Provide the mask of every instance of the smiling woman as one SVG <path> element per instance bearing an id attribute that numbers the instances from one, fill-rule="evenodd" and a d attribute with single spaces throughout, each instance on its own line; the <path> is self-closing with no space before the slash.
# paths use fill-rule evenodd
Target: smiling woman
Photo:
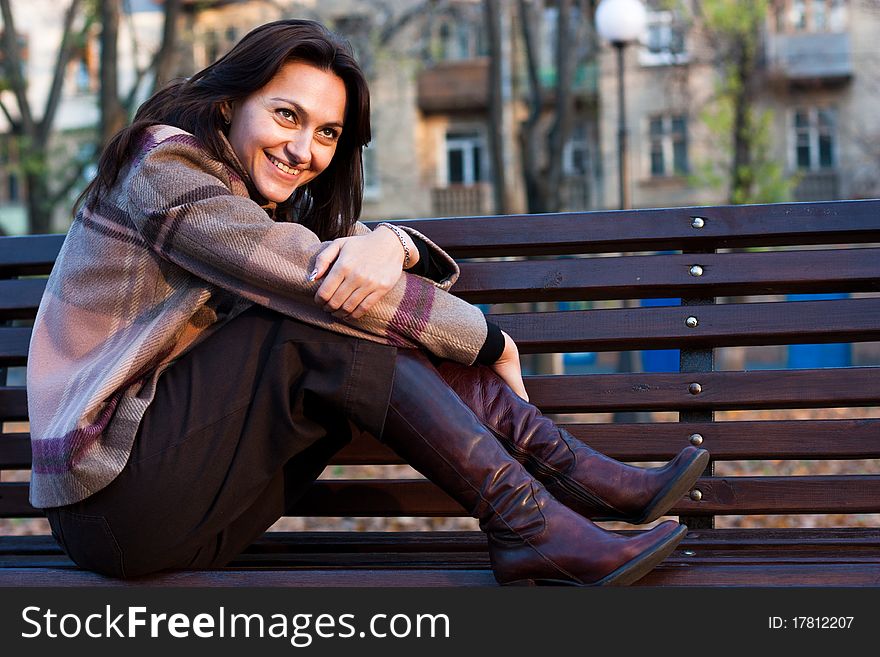
<path id="1" fill-rule="evenodd" d="M 460 273 L 455 261 L 415 230 L 384 224 L 372 231 L 358 221 L 363 187 L 362 148 L 370 140 L 369 89 L 347 45 L 316 22 L 290 19 L 258 27 L 213 65 L 151 96 L 105 149 L 51 274 L 33 327 L 27 381 L 33 459 L 30 503 L 45 510 L 55 537 L 77 565 L 114 577 L 132 577 L 164 569 L 216 567 L 227 563 L 286 512 L 350 437 L 350 424 L 381 438 L 477 517 L 488 534 L 493 570 L 500 583 L 627 584 L 642 576 L 675 548 L 685 529 L 671 520 L 630 539 L 600 529 L 589 516 L 647 523 L 663 514 L 695 480 L 707 461 L 706 451 L 689 447 L 665 467 L 645 471 L 605 458 L 564 434 L 526 402 L 516 345 L 473 306 L 447 292 Z"/>
<path id="2" fill-rule="evenodd" d="M 240 101 L 225 104 L 222 110 L 225 122 L 230 125 L 228 137 L 231 146 L 261 196 L 268 201 L 282 203 L 289 198 L 297 187 L 307 184 L 325 170 L 333 158 L 344 123 L 346 103 L 346 90 L 343 80 L 334 74 L 299 61 L 293 61 L 285 64 L 268 84 L 254 94 Z"/>

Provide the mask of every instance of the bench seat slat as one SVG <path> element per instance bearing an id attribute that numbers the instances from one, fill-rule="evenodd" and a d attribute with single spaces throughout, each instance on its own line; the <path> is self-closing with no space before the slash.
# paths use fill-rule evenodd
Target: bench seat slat
<path id="1" fill-rule="evenodd" d="M 460 279 L 453 289 L 456 294 L 474 303 L 617 299 L 690 296 L 695 297 L 840 292 L 867 292 L 880 290 L 880 248 L 859 248 L 842 250 L 819 250 L 749 253 L 644 255 L 610 258 L 606 257 L 462 263 Z M 693 276 L 689 272 L 693 264 L 703 267 L 703 275 Z"/>
<path id="2" fill-rule="evenodd" d="M 700 479 L 695 487 L 702 491 L 702 499 L 697 503 L 685 497 L 670 510 L 669 515 L 759 514 L 838 513 L 880 513 L 880 475 L 836 475 L 831 476 L 775 477 L 708 477 Z M 421 516 L 432 517 L 453 517 L 465 515 L 460 506 L 433 484 L 424 480 L 321 480 L 315 483 L 289 512 L 291 516 L 323 517 Z M 43 514 L 28 504 L 26 483 L 0 483 L 0 517 L 36 517 Z"/>
<path id="3" fill-rule="evenodd" d="M 0 586 L 11 587 L 262 587 L 308 588 L 350 587 L 447 587 L 498 586 L 490 570 L 466 569 L 374 569 L 341 567 L 330 569 L 252 569 L 230 568 L 214 571 L 178 571 L 132 580 L 115 580 L 82 570 L 59 568 L 0 568 Z M 691 563 L 670 565 L 663 563 L 632 586 L 754 586 L 757 581 L 764 587 L 839 587 L 878 586 L 876 564 L 788 564 L 781 562 L 739 566 L 721 565 L 695 566 Z"/>
<path id="4" fill-rule="evenodd" d="M 226 568 L 212 571 L 170 572 L 128 582 L 112 580 L 75 568 L 49 536 L 0 537 L 0 585 L 171 585 L 230 585 L 248 577 L 249 584 L 330 585 L 343 580 L 357 586 L 384 575 L 391 586 L 421 578 L 433 583 L 490 586 L 496 585 L 488 568 L 485 536 L 479 532 L 368 532 L 358 535 L 360 542 L 340 532 L 273 532 L 265 534 Z M 803 586 L 876 585 L 880 560 L 880 530 L 873 528 L 820 529 L 742 529 L 692 530 L 668 559 L 635 585 L 691 586 L 696 585 L 768 585 Z"/>
<path id="5" fill-rule="evenodd" d="M 746 206 L 694 207 L 535 215 L 447 218 L 441 220 L 411 220 L 399 222 L 416 228 L 456 256 L 467 257 L 524 254 L 574 253 L 587 251 L 602 252 L 727 248 L 732 247 L 779 245 L 840 244 L 876 241 L 880 220 L 875 200 L 792 203 Z M 706 224 L 700 229 L 693 229 L 692 220 L 697 216 L 704 218 Z"/>
<path id="6" fill-rule="evenodd" d="M 614 458 L 629 461 L 656 461 L 669 459 L 687 444 L 690 436 L 698 432 L 703 438 L 702 447 L 709 449 L 714 461 L 753 459 L 861 459 L 880 458 L 880 448 L 877 444 L 877 437 L 880 433 L 880 419 L 858 419 L 854 420 L 736 421 L 712 423 L 603 424 L 591 423 L 561 425 L 573 435 L 597 450 Z M 351 442 L 330 460 L 332 465 L 396 465 L 405 462 L 390 449 L 368 434 L 356 432 Z M 0 470 L 29 469 L 31 460 L 30 435 L 21 433 L 0 435 Z"/>

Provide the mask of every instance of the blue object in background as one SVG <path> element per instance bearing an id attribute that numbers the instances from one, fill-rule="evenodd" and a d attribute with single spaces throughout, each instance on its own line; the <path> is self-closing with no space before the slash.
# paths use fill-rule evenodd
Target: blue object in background
<path id="1" fill-rule="evenodd" d="M 831 344 L 801 344 L 788 346 L 787 369 L 802 369 L 836 367 L 850 367 L 852 363 L 851 343 L 833 343 Z M 786 296 L 789 301 L 822 300 L 845 299 L 850 295 L 844 293 L 836 294 L 794 294 Z"/>
<path id="2" fill-rule="evenodd" d="M 660 350 L 645 350 L 641 352 L 641 358 L 642 370 L 646 372 L 678 372 L 680 365 L 680 350 L 676 349 L 664 349 Z M 680 299 L 676 298 L 656 298 L 652 299 L 644 299 L 640 302 L 643 307 L 676 306 L 680 306 Z"/>

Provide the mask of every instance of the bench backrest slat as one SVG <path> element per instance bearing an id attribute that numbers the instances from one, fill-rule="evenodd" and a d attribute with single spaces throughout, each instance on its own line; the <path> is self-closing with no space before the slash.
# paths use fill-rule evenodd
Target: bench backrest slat
<path id="1" fill-rule="evenodd" d="M 561 423 L 572 435 L 613 458 L 629 461 L 659 461 L 669 459 L 690 441 L 691 435 L 700 434 L 703 447 L 709 448 L 715 461 L 751 459 L 869 459 L 878 457 L 877 437 L 880 433 L 880 419 L 843 420 L 731 421 L 719 423 L 677 423 L 635 424 Z M 355 431 L 353 441 L 331 459 L 332 465 L 397 465 L 405 463 L 395 452 L 368 434 Z M 11 433 L 0 436 L 0 470 L 28 469 L 32 460 L 28 433 Z"/>
<path id="2" fill-rule="evenodd" d="M 456 294 L 475 303 L 591 300 L 691 296 L 762 295 L 772 294 L 880 291 L 880 249 L 864 248 L 833 251 L 820 250 L 761 253 L 681 254 L 614 257 L 569 258 L 560 260 L 536 260 L 463 263 L 461 279 L 456 285 Z M 690 270 L 695 265 L 702 267 L 702 275 L 691 275 Z"/>
<path id="3" fill-rule="evenodd" d="M 832 476 L 702 478 L 697 485 L 703 495 L 699 503 L 684 499 L 671 510 L 670 514 L 704 515 L 788 513 L 880 513 L 880 475 L 836 475 Z M 291 510 L 290 515 L 329 517 L 341 516 L 360 517 L 383 515 L 392 517 L 415 516 L 454 517 L 464 515 L 464 510 L 433 484 L 424 480 L 318 480 Z M 27 483 L 1 483 L 0 488 L 0 516 L 33 517 L 39 515 L 27 502 Z"/>
<path id="4" fill-rule="evenodd" d="M 697 310 L 683 306 L 579 310 L 536 313 L 529 312 L 493 314 L 492 318 L 503 329 L 517 336 L 521 353 L 597 351 L 761 345 L 831 342 L 864 342 L 880 340 L 880 297 L 813 301 L 730 304 L 707 306 Z M 2 327 L 0 331 L 0 364 L 20 365 L 25 362 L 31 329 L 24 327 Z M 699 323 L 691 328 L 684 322 L 693 315 Z"/>
<path id="5" fill-rule="evenodd" d="M 693 207 L 624 211 L 483 217 L 446 218 L 439 220 L 410 220 L 402 222 L 419 230 L 458 257 L 476 257 L 573 253 L 711 249 L 754 246 L 863 243 L 876 242 L 880 229 L 880 216 L 877 200 L 861 200 L 811 203 L 792 203 L 746 206 Z M 694 217 L 704 218 L 703 228 L 694 228 Z"/>
<path id="6" fill-rule="evenodd" d="M 880 367 L 854 367 L 850 368 L 682 373 L 649 373 L 536 376 L 526 378 L 526 385 L 530 398 L 546 412 L 566 413 L 579 412 L 600 412 L 612 410 L 664 410 L 709 408 L 720 409 L 756 409 L 852 406 L 877 406 L 880 387 Z M 688 389 L 692 383 L 700 384 L 700 391 L 695 395 Z"/>

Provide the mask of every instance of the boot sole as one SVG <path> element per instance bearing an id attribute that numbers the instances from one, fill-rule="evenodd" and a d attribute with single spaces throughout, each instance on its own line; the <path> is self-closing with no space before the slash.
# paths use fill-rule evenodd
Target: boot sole
<path id="1" fill-rule="evenodd" d="M 709 461 L 710 456 L 708 451 L 704 450 L 697 453 L 692 460 L 677 478 L 673 480 L 655 496 L 654 500 L 648 505 L 640 516 L 633 516 L 627 517 L 619 516 L 590 517 L 594 521 L 613 521 L 626 522 L 632 524 L 643 524 L 652 522 L 665 514 L 693 485 L 705 469 Z"/>
<path id="2" fill-rule="evenodd" d="M 569 580 L 551 579 L 528 579 L 505 582 L 503 586 L 557 586 L 561 585 L 570 586 L 626 586 L 639 580 L 651 571 L 672 553 L 687 533 L 686 525 L 681 525 L 668 536 L 603 578 L 592 583 L 584 584 Z"/>

